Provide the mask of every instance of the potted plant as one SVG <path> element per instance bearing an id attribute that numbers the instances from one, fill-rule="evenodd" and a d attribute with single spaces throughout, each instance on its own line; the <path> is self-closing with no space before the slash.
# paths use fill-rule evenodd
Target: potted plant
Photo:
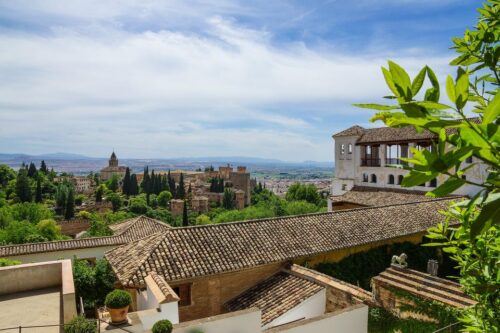
<path id="1" fill-rule="evenodd" d="M 168 320 L 160 320 L 153 325 L 152 330 L 153 333 L 171 333 L 173 329 L 172 323 Z"/>
<path id="2" fill-rule="evenodd" d="M 107 294 L 105 301 L 105 305 L 108 310 L 110 314 L 111 320 L 113 324 L 118 324 L 123 323 L 127 321 L 127 315 L 129 306 L 132 301 L 131 295 L 127 292 L 123 290 L 117 289 Z"/>

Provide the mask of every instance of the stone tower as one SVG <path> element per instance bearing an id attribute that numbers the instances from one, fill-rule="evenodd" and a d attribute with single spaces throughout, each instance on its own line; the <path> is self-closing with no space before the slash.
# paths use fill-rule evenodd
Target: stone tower
<path id="1" fill-rule="evenodd" d="M 109 167 L 118 167 L 118 160 L 114 151 L 113 151 L 109 160 Z"/>

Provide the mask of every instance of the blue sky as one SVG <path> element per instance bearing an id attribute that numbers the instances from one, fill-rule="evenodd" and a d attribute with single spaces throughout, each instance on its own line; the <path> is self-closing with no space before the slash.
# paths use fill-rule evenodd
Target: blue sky
<path id="1" fill-rule="evenodd" d="M 369 126 L 370 112 L 352 107 L 354 102 L 378 102 L 387 92 L 379 68 L 392 58 L 413 73 L 426 64 L 434 68 L 441 79 L 454 70 L 446 65 L 453 56 L 450 39 L 474 24 L 479 1 L 431 0 L 285 1 L 176 0 L 172 1 L 58 1 L 0 1 L 0 153 L 31 153 L 68 152 L 107 157 L 113 147 L 120 157 L 155 158 L 213 156 L 251 156 L 296 161 L 310 160 L 327 161 L 333 158 L 332 133 L 355 124 Z"/>

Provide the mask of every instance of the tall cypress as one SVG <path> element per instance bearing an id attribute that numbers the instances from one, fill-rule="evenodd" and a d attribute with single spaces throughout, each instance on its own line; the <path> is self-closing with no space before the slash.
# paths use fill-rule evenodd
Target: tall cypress
<path id="1" fill-rule="evenodd" d="M 186 193 L 185 194 L 184 180 L 183 173 L 180 174 L 180 179 L 177 194 L 177 198 L 180 199 L 185 199 Z"/>
<path id="2" fill-rule="evenodd" d="M 148 166 L 146 166 L 144 170 L 143 179 L 141 185 L 142 190 L 144 193 L 148 193 L 149 185 L 150 181 L 149 172 Z"/>
<path id="3" fill-rule="evenodd" d="M 42 202 L 42 195 L 41 182 L 39 178 L 37 178 L 36 188 L 35 201 L 35 202 L 40 203 Z"/>
<path id="4" fill-rule="evenodd" d="M 44 160 L 42 160 L 41 163 L 40 167 L 40 171 L 45 174 L 47 174 L 49 170 L 48 169 Z"/>
<path id="5" fill-rule="evenodd" d="M 126 171 L 123 180 L 123 184 L 122 189 L 123 193 L 128 196 L 131 194 L 130 188 L 131 182 L 130 170 L 127 166 Z"/>
<path id="6" fill-rule="evenodd" d="M 168 179 L 169 190 L 175 198 L 176 187 L 175 189 L 175 182 L 173 178 L 171 176 L 170 170 L 168 170 L 167 181 Z"/>
<path id="7" fill-rule="evenodd" d="M 31 177 L 32 178 L 36 175 L 37 171 L 35 164 L 32 162 L 31 161 L 28 169 L 28 177 Z"/>
<path id="8" fill-rule="evenodd" d="M 74 196 L 74 192 L 73 188 L 70 188 L 68 192 L 68 196 L 66 202 L 66 206 L 64 214 L 66 220 L 67 219 L 68 220 L 74 217 L 74 209 L 75 203 Z"/>
<path id="9" fill-rule="evenodd" d="M 132 174 L 131 176 L 130 183 L 130 195 L 136 195 L 139 193 L 137 179 L 136 174 Z"/>
<path id="10" fill-rule="evenodd" d="M 189 221 L 188 217 L 187 204 L 186 200 L 184 200 L 183 209 L 183 216 L 182 225 L 185 226 L 189 226 Z"/>
<path id="11" fill-rule="evenodd" d="M 16 194 L 18 198 L 19 198 L 21 202 L 28 202 L 32 200 L 32 194 L 27 170 L 25 168 L 21 168 L 18 173 L 16 181 Z"/>

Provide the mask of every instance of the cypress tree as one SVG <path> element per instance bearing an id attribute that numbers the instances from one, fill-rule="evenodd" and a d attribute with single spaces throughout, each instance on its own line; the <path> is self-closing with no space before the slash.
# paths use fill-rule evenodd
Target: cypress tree
<path id="1" fill-rule="evenodd" d="M 146 166 L 144 170 L 143 179 L 141 185 L 142 192 L 147 194 L 148 193 L 149 185 L 150 181 L 149 172 L 148 166 Z"/>
<path id="2" fill-rule="evenodd" d="M 65 215 L 64 213 L 65 219 L 67 219 L 68 220 L 74 217 L 74 209 L 75 203 L 74 196 L 74 192 L 73 188 L 70 188 L 68 194 L 68 196 L 66 202 Z"/>
<path id="3" fill-rule="evenodd" d="M 185 226 L 189 226 L 189 221 L 188 217 L 187 204 L 186 200 L 184 200 L 183 211 L 183 216 L 182 225 Z"/>
<path id="4" fill-rule="evenodd" d="M 40 167 L 40 171 L 45 174 L 47 174 L 49 170 L 48 169 L 46 165 L 44 160 L 42 160 L 41 163 Z"/>
<path id="5" fill-rule="evenodd" d="M 152 170 L 150 178 L 149 186 L 148 191 L 147 193 L 150 194 L 150 193 L 154 193 L 156 178 L 154 170 Z"/>
<path id="6" fill-rule="evenodd" d="M 183 173 L 180 174 L 180 179 L 177 194 L 178 199 L 185 199 L 186 196 L 185 189 Z"/>
<path id="7" fill-rule="evenodd" d="M 32 200 L 32 196 L 30 184 L 27 171 L 25 168 L 21 168 L 18 173 L 16 181 L 16 194 L 18 198 L 19 198 L 21 202 L 29 202 Z"/>
<path id="8" fill-rule="evenodd" d="M 169 189 L 173 196 L 176 197 L 176 193 L 175 182 L 173 178 L 171 177 L 170 170 L 168 170 L 167 180 L 168 180 Z"/>
<path id="9" fill-rule="evenodd" d="M 102 198 L 103 194 L 104 191 L 102 186 L 98 186 L 95 193 L 95 199 L 96 203 L 98 202 L 102 202 Z"/>
<path id="10" fill-rule="evenodd" d="M 136 173 L 131 175 L 130 184 L 130 195 L 137 195 L 139 192 L 137 181 Z"/>
<path id="11" fill-rule="evenodd" d="M 40 203 L 42 202 L 42 195 L 41 182 L 39 178 L 37 180 L 36 187 L 35 202 Z"/>
<path id="12" fill-rule="evenodd" d="M 229 189 L 225 189 L 224 191 L 223 200 L 222 204 L 225 209 L 233 209 L 234 207 L 234 193 L 233 191 Z"/>
<path id="13" fill-rule="evenodd" d="M 221 178 L 219 178 L 218 189 L 218 193 L 223 193 L 224 191 L 224 180 Z"/>
<path id="14" fill-rule="evenodd" d="M 126 171 L 123 180 L 123 184 L 122 189 L 123 193 L 128 196 L 131 194 L 130 188 L 131 182 L 130 170 L 127 166 Z"/>
<path id="15" fill-rule="evenodd" d="M 32 177 L 31 178 L 35 176 L 37 172 L 37 170 L 35 164 L 32 162 L 31 161 L 28 169 L 28 177 Z"/>

